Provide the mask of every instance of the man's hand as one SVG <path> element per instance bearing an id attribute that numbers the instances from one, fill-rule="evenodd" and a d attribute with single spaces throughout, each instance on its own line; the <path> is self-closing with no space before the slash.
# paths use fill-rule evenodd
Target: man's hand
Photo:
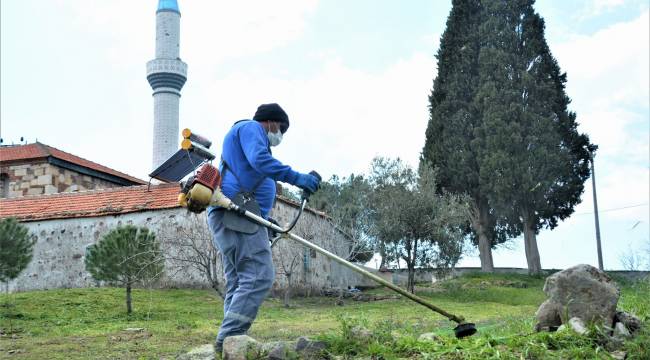
<path id="1" fill-rule="evenodd" d="M 317 191 L 321 180 L 316 176 L 311 174 L 299 174 L 298 178 L 296 182 L 296 186 L 297 186 L 309 192 L 309 193 L 313 193 Z"/>

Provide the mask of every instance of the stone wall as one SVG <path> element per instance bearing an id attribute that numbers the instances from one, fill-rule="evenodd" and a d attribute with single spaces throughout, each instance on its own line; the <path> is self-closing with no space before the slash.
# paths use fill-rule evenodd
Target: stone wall
<path id="1" fill-rule="evenodd" d="M 17 279 L 9 283 L 9 291 L 19 291 L 97 286 L 98 285 L 85 270 L 84 261 L 86 247 L 97 242 L 109 231 L 120 225 L 145 226 L 156 232 L 166 256 L 166 272 L 155 286 L 164 287 L 209 287 L 208 283 L 202 274 L 185 262 L 177 261 L 182 247 L 178 245 L 187 239 L 189 230 L 195 230 L 199 237 L 210 237 L 204 214 L 197 216 L 179 208 L 86 218 L 44 220 L 24 223 L 36 239 L 33 260 Z M 287 278 L 284 274 L 293 260 L 292 288 L 304 293 L 313 293 L 325 288 L 355 286 L 367 286 L 369 282 L 356 273 L 288 239 L 283 239 L 272 249 L 277 273 L 273 291 L 282 291 L 287 285 Z M 345 238 L 329 224 L 325 218 L 307 211 L 301 218 L 294 232 L 311 240 L 318 245 L 342 256 L 346 256 Z M 273 216 L 282 223 L 290 221 L 297 209 L 279 201 L 273 209 Z M 220 282 L 224 284 L 220 264 L 217 264 Z"/>
<path id="2" fill-rule="evenodd" d="M 637 281 L 646 278 L 650 276 L 650 271 L 636 271 L 614 270 L 605 270 L 608 274 L 624 278 L 630 281 Z M 416 269 L 415 275 L 415 281 L 420 283 L 431 282 L 435 282 L 440 280 L 436 274 L 436 269 L 423 269 Z M 408 273 L 408 269 L 390 269 L 384 274 L 391 274 L 383 277 L 390 278 L 394 284 L 403 285 L 407 284 Z M 499 274 L 515 274 L 528 275 L 528 269 L 524 268 L 499 267 L 494 269 L 494 273 Z M 481 272 L 481 267 L 458 267 L 453 269 L 450 275 L 452 277 L 456 277 L 472 273 L 477 273 Z M 544 275 L 550 275 L 562 269 L 543 269 Z"/>
<path id="3" fill-rule="evenodd" d="M 86 175 L 81 174 L 75 171 L 55 166 L 45 161 L 38 163 L 7 165 L 0 168 L 0 174 L 6 174 L 7 177 L 5 183 L 8 187 L 6 191 L 7 197 L 11 198 L 29 195 L 36 195 L 97 189 L 112 188 L 120 185 Z"/>

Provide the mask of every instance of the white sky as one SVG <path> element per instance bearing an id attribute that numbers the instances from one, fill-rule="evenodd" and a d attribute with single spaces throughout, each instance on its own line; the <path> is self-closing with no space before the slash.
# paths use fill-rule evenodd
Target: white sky
<path id="1" fill-rule="evenodd" d="M 303 172 L 315 169 L 325 176 L 367 172 L 372 157 L 379 155 L 402 158 L 416 166 L 428 119 L 428 96 L 436 72 L 435 55 L 451 4 L 446 1 L 367 1 L 320 0 L 223 2 L 200 0 L 181 0 L 181 57 L 188 65 L 188 80 L 181 94 L 180 128 L 188 127 L 211 138 L 218 154 L 222 136 L 234 121 L 252 116 L 259 103 L 279 102 L 291 117 L 291 130 L 274 153 L 280 160 Z M 145 63 L 153 58 L 156 0 L 1 0 L 0 135 L 6 144 L 17 143 L 22 135 L 29 143 L 36 140 L 141 178 L 150 173 L 153 114 L 152 92 L 145 78 Z M 536 9 L 546 20 L 547 40 L 563 71 L 568 73 L 567 91 L 582 130 L 600 147 L 595 163 L 600 210 L 639 206 L 601 213 L 601 231 L 606 269 L 621 268 L 620 255 L 630 249 L 640 252 L 649 241 L 649 40 L 648 2 L 644 0 L 579 0 L 568 2 L 547 0 L 536 3 Z M 597 264 L 590 181 L 575 214 L 553 231 L 542 231 L 538 238 L 543 268 L 563 268 L 579 263 Z M 518 239 L 495 252 L 495 266 L 526 266 L 522 241 Z M 478 256 L 468 255 L 460 265 L 479 265 Z"/>

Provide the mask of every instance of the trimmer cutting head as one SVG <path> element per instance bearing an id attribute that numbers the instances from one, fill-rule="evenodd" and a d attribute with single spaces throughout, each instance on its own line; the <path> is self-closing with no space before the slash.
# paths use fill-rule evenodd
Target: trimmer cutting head
<path id="1" fill-rule="evenodd" d="M 456 338 L 462 338 L 470 336 L 476 333 L 478 331 L 477 330 L 474 323 L 461 323 L 455 327 L 454 330 Z"/>

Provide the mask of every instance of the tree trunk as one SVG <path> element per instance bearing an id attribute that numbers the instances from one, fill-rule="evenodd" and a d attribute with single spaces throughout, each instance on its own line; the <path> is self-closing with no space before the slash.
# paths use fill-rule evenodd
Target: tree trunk
<path id="1" fill-rule="evenodd" d="M 287 281 L 287 285 L 286 289 L 284 293 L 284 299 L 283 304 L 285 308 L 289 308 L 290 306 L 289 302 L 290 298 L 291 286 L 291 275 L 286 275 Z"/>
<path id="2" fill-rule="evenodd" d="M 489 223 L 488 218 L 488 206 L 486 201 L 474 202 L 473 210 L 471 214 L 471 224 L 478 238 L 478 246 L 481 264 L 481 271 L 490 273 L 494 272 L 494 269 L 492 253 L 492 239 L 489 238 L 487 228 Z"/>
<path id="3" fill-rule="evenodd" d="M 409 264 L 407 265 L 408 269 L 407 286 L 407 290 L 412 293 L 414 294 L 414 274 L 415 270 L 413 265 Z"/>
<path id="4" fill-rule="evenodd" d="M 127 310 L 127 314 L 131 314 L 132 312 L 132 306 L 131 289 L 131 285 L 129 282 L 126 286 L 126 300 Z"/>
<path id="5" fill-rule="evenodd" d="M 539 253 L 536 240 L 536 231 L 532 227 L 533 224 L 531 222 L 527 217 L 524 217 L 524 228 L 523 230 L 524 234 L 525 252 L 528 266 L 529 274 L 533 275 L 537 275 L 541 273 L 541 265 Z"/>
<path id="6" fill-rule="evenodd" d="M 386 246 L 384 242 L 380 240 L 379 243 L 379 252 L 381 260 L 380 261 L 379 269 L 385 268 L 386 266 L 386 252 L 385 248 Z"/>
<path id="7" fill-rule="evenodd" d="M 220 287 L 219 281 L 214 278 L 210 280 L 211 286 L 222 300 L 225 299 L 225 296 L 222 291 Z"/>

